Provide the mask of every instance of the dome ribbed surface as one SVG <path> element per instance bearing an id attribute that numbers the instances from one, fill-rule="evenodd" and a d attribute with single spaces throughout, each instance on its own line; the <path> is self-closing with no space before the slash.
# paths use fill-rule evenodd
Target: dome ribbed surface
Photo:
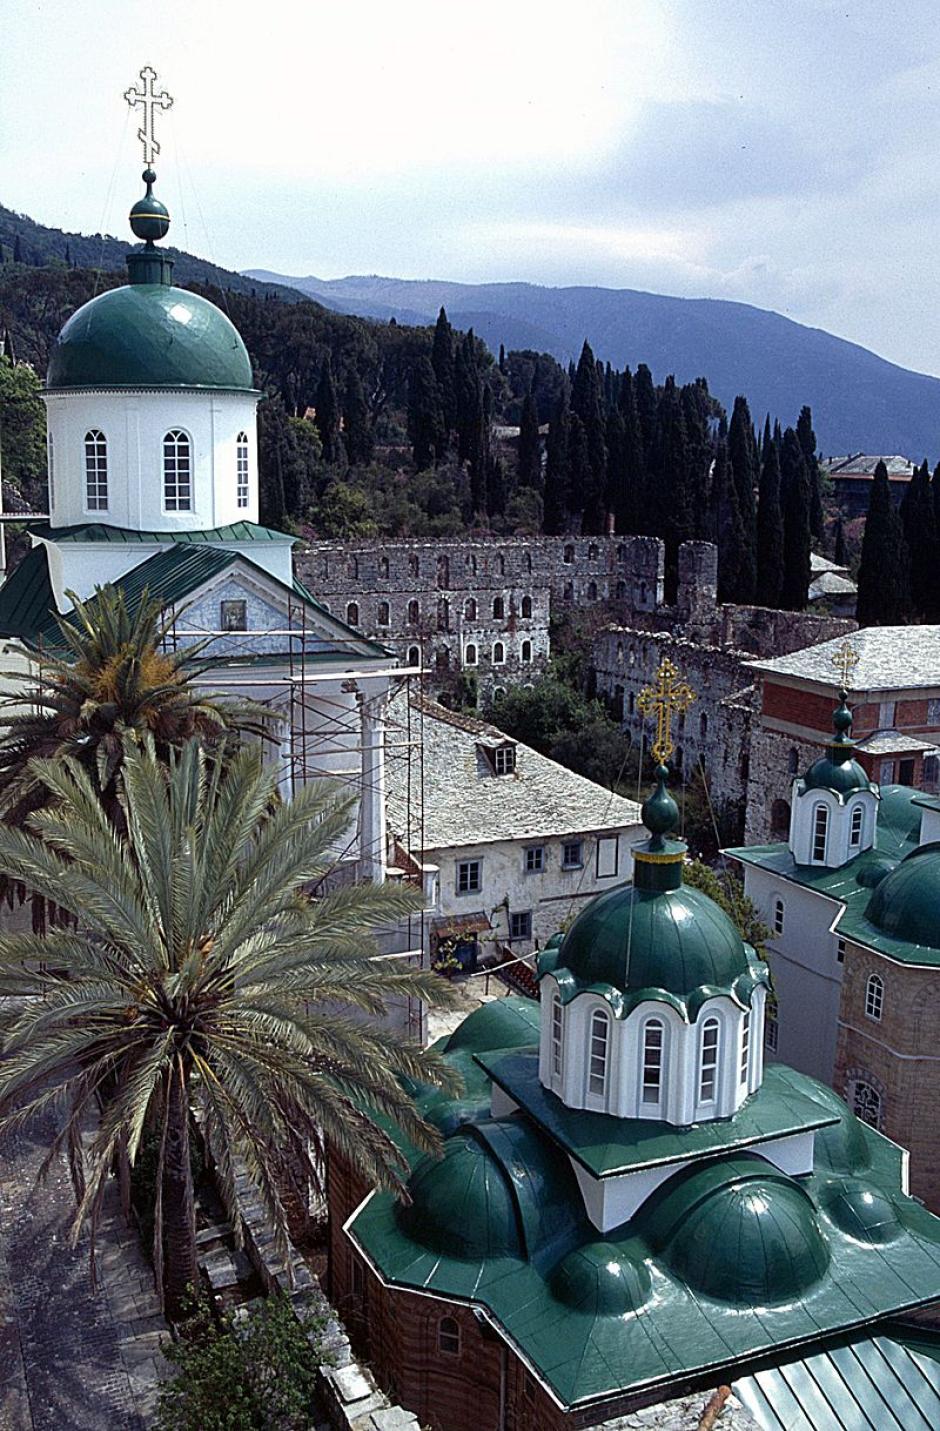
<path id="1" fill-rule="evenodd" d="M 244 344 L 234 325 L 214 304 L 194 293 L 160 283 L 133 283 L 102 294 L 81 307 L 65 324 L 52 351 L 47 372 L 47 389 L 51 391 L 83 388 L 190 388 L 252 391 L 252 367 Z"/>
<path id="2" fill-rule="evenodd" d="M 940 947 L 940 844 L 931 843 L 912 851 L 878 884 L 866 909 L 866 918 L 881 931 L 893 938 L 934 948 Z"/>
<path id="3" fill-rule="evenodd" d="M 846 795 L 858 790 L 870 790 L 871 784 L 869 777 L 860 764 L 853 758 L 835 759 L 829 754 L 818 759 L 808 769 L 803 779 L 804 790 L 821 789 L 830 790 L 838 794 Z"/>

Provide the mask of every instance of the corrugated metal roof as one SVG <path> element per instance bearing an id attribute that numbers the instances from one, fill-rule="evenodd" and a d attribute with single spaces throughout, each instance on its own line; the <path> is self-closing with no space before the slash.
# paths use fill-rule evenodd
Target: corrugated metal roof
<path id="1" fill-rule="evenodd" d="M 45 540 L 60 543 L 161 544 L 165 543 L 208 544 L 241 541 L 297 541 L 288 534 L 244 520 L 215 528 L 176 532 L 128 529 L 103 523 L 86 523 L 54 528 L 46 524 L 32 523 L 30 530 Z"/>
<path id="2" fill-rule="evenodd" d="M 936 1361 L 888 1337 L 877 1337 L 860 1340 L 761 1371 L 733 1383 L 733 1392 L 765 1431 L 935 1431 L 940 1425 L 940 1366 Z"/>
<path id="3" fill-rule="evenodd" d="M 0 635 L 30 638 L 42 624 L 50 620 L 54 602 L 45 547 L 40 546 L 30 550 L 0 588 Z"/>

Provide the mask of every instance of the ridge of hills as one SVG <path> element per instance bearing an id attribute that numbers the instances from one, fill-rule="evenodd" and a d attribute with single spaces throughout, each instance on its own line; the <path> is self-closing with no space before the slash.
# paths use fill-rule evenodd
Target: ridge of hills
<path id="1" fill-rule="evenodd" d="M 770 311 L 730 300 L 678 298 L 635 290 L 580 286 L 553 288 L 518 282 L 471 284 L 433 280 L 403 280 L 378 276 L 352 276 L 333 280 L 290 276 L 252 268 L 242 274 L 251 281 L 291 286 L 308 297 L 342 313 L 416 324 L 432 323 L 443 304 L 453 324 L 474 329 L 493 351 L 525 348 L 548 352 L 563 364 L 576 358 L 586 337 L 598 358 L 618 368 L 645 362 L 659 383 L 671 372 L 680 384 L 705 375 L 711 391 L 729 411 L 738 392 L 746 395 L 756 422 L 766 414 L 791 414 L 810 404 L 822 455 L 852 452 L 899 453 L 917 460 L 940 456 L 940 379 L 895 365 L 862 346 Z"/>

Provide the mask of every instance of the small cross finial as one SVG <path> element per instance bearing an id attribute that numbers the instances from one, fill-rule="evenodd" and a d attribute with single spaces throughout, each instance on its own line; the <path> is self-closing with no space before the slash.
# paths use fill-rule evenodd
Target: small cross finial
<path id="1" fill-rule="evenodd" d="M 840 674 L 840 688 L 847 691 L 849 687 L 849 679 L 854 668 L 859 662 L 859 654 L 847 638 L 832 656 L 832 663 Z"/>
<path id="2" fill-rule="evenodd" d="M 684 681 L 680 680 L 678 670 L 668 658 L 664 658 L 657 671 L 655 684 L 642 689 L 636 701 L 637 709 L 644 715 L 656 715 L 656 735 L 651 747 L 653 756 L 659 764 L 664 764 L 673 752 L 672 727 L 673 713 L 685 712 L 697 697 L 691 687 Z"/>
<path id="3" fill-rule="evenodd" d="M 143 111 L 142 127 L 138 131 L 138 137 L 143 146 L 143 157 L 145 166 L 150 168 L 156 155 L 160 153 L 160 147 L 154 135 L 154 108 L 166 110 L 172 106 L 173 100 L 166 91 L 155 92 L 153 86 L 157 76 L 152 67 L 146 66 L 139 72 L 143 88 L 139 90 L 132 86 L 126 91 L 124 96 L 131 109 L 141 107 Z"/>

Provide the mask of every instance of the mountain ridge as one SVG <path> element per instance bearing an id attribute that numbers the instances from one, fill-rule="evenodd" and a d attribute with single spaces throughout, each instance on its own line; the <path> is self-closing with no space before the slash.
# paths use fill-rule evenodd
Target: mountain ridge
<path id="1" fill-rule="evenodd" d="M 290 286 L 327 306 L 358 316 L 428 323 L 443 304 L 453 322 L 473 327 L 495 353 L 499 348 L 536 347 L 563 362 L 576 358 L 586 337 L 598 358 L 617 367 L 646 362 L 658 383 L 672 372 L 681 383 L 705 375 L 711 390 L 730 411 L 735 395 L 745 393 L 757 421 L 767 412 L 792 422 L 803 403 L 811 405 L 821 451 L 827 454 L 863 451 L 903 453 L 915 459 L 940 455 L 940 379 L 895 364 L 859 344 L 769 310 L 734 300 L 678 297 L 637 290 L 578 285 L 556 287 L 515 282 L 469 284 L 443 280 L 403 280 L 380 275 L 352 275 L 334 280 L 283 275 L 264 269 L 248 269 L 243 277 Z"/>

